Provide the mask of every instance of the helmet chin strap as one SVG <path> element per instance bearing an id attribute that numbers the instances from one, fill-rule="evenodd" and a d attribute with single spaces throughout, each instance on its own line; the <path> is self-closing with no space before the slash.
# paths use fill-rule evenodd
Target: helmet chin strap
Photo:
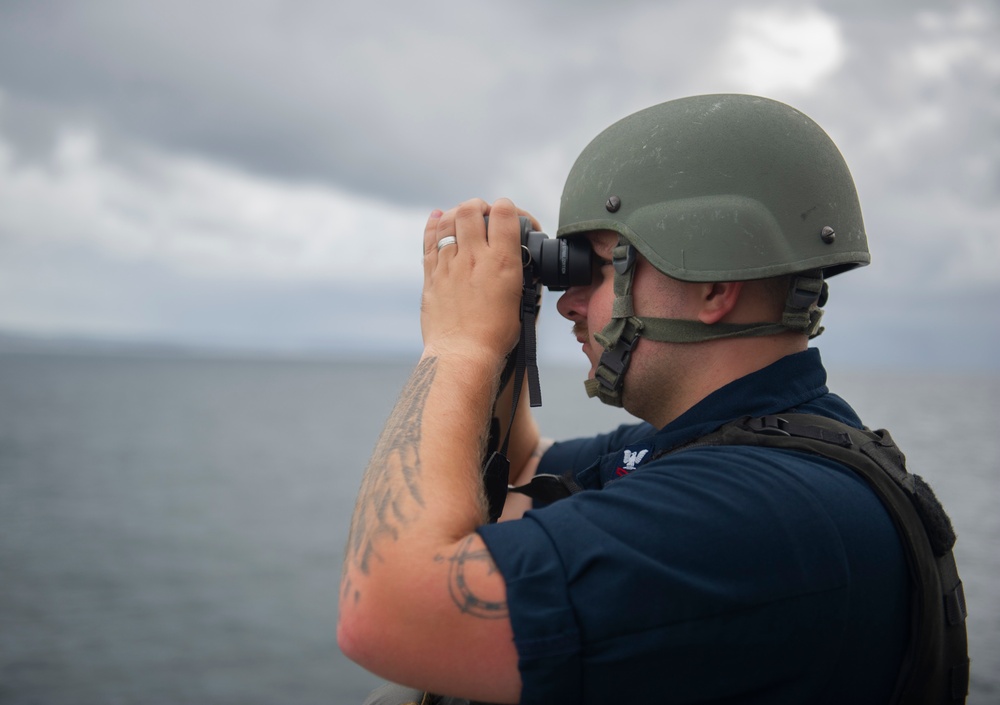
<path id="1" fill-rule="evenodd" d="M 694 320 L 639 317 L 634 314 L 632 291 L 637 250 L 622 239 L 612 252 L 614 267 L 614 299 L 611 321 L 594 337 L 604 348 L 593 379 L 586 380 L 585 387 L 589 397 L 596 397 L 606 404 L 621 408 L 624 377 L 630 363 L 632 352 L 640 337 L 662 342 L 689 343 L 736 337 L 754 337 L 776 335 L 790 330 L 807 333 L 811 340 L 822 332 L 820 321 L 823 311 L 817 307 L 825 304 L 828 289 L 820 270 L 793 275 L 781 322 L 707 324 Z"/>

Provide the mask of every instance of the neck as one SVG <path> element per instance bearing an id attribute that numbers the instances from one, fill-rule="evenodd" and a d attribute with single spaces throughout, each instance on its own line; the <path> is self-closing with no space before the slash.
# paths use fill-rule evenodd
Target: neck
<path id="1" fill-rule="evenodd" d="M 801 334 L 789 333 L 764 338 L 737 338 L 673 345 L 675 349 L 665 362 L 671 368 L 662 378 L 668 381 L 669 389 L 659 388 L 655 394 L 630 393 L 625 400 L 627 410 L 660 429 L 675 419 L 713 392 L 740 378 L 764 368 L 788 355 L 807 349 L 808 339 Z M 628 374 L 626 384 L 630 382 Z"/>

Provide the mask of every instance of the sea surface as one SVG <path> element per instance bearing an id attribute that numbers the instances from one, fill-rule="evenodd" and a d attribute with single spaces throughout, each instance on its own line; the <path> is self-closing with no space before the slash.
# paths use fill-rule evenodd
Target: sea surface
<path id="1" fill-rule="evenodd" d="M 353 500 L 374 441 L 413 362 L 369 362 L 0 353 L 0 702 L 4 705 L 224 704 L 308 705 L 360 703 L 379 680 L 348 661 L 337 649 L 335 635 L 339 574 Z M 832 372 L 831 387 L 853 403 L 871 427 L 889 427 L 909 458 L 911 470 L 926 477 L 950 511 L 959 535 L 957 554 L 969 602 L 973 705 L 994 705 L 1000 695 L 1000 377 L 954 374 Z M 544 432 L 558 438 L 607 429 L 627 418 L 583 397 L 580 369 L 542 365 L 543 406 L 537 413 Z"/>

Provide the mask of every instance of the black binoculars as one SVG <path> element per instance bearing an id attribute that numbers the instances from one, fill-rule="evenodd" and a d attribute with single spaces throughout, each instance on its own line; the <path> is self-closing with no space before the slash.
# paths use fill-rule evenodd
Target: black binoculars
<path id="1" fill-rule="evenodd" d="M 529 218 L 520 215 L 522 263 L 530 280 L 537 282 L 553 291 L 561 291 L 573 286 L 590 284 L 593 274 L 593 251 L 589 241 L 584 237 L 570 238 L 551 238 L 543 232 L 535 231 Z"/>

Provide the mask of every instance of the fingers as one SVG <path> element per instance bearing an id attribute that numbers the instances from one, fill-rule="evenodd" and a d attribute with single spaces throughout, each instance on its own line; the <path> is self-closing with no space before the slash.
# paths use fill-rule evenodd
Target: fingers
<path id="1" fill-rule="evenodd" d="M 446 212 L 436 210 L 431 213 L 425 228 L 423 247 L 425 258 L 435 259 L 435 255 L 452 246 L 438 247 L 443 239 L 454 237 L 459 247 L 464 240 L 474 244 L 475 239 L 483 239 L 485 235 L 484 217 L 489 211 L 489 205 L 480 199 L 471 199 Z M 468 230 L 473 231 L 470 238 Z"/>
<path id="2" fill-rule="evenodd" d="M 521 257 L 519 211 L 511 201 L 502 198 L 491 205 L 480 199 L 473 199 L 444 212 L 436 210 L 429 215 L 424 234 L 424 283 L 421 306 L 421 325 L 425 346 L 507 354 L 520 330 L 519 307 L 523 282 Z M 489 214 L 489 232 L 484 218 Z"/>
<path id="3" fill-rule="evenodd" d="M 478 257 L 481 251 L 487 248 L 501 258 L 514 257 L 520 261 L 520 227 L 519 216 L 528 217 L 536 230 L 541 230 L 540 224 L 528 211 L 518 208 L 510 199 L 502 198 L 490 204 L 481 199 L 471 199 L 445 212 L 435 210 L 430 216 L 425 227 L 424 242 L 425 267 L 432 267 L 439 262 L 446 262 L 463 252 L 470 257 Z M 484 219 L 487 214 L 490 218 L 488 234 Z M 455 245 L 449 244 L 453 237 Z"/>
<path id="4" fill-rule="evenodd" d="M 517 208 L 517 212 L 520 216 L 524 216 L 528 218 L 532 224 L 532 228 L 536 231 L 543 231 L 540 222 L 529 212 L 521 208 Z"/>
<path id="5" fill-rule="evenodd" d="M 431 274 L 437 261 L 437 249 L 438 233 L 444 213 L 436 208 L 430 215 L 425 226 L 423 242 L 424 258 L 424 274 L 425 278 Z"/>
<path id="6" fill-rule="evenodd" d="M 487 235 L 488 247 L 497 256 L 515 259 L 519 264 L 521 259 L 521 244 L 520 235 L 521 231 L 519 217 L 520 212 L 510 199 L 499 199 L 491 206 L 490 211 L 489 231 Z"/>
<path id="7" fill-rule="evenodd" d="M 454 217 L 456 234 L 459 248 L 477 247 L 485 242 L 486 234 L 486 229 L 484 217 L 490 213 L 490 205 L 481 199 L 472 199 L 461 204 L 456 208 Z"/>
<path id="8" fill-rule="evenodd" d="M 435 209 L 430 215 L 425 226 L 423 245 L 425 255 L 430 255 L 435 250 L 437 238 L 437 231 L 439 222 L 444 214 L 442 211 Z"/>

